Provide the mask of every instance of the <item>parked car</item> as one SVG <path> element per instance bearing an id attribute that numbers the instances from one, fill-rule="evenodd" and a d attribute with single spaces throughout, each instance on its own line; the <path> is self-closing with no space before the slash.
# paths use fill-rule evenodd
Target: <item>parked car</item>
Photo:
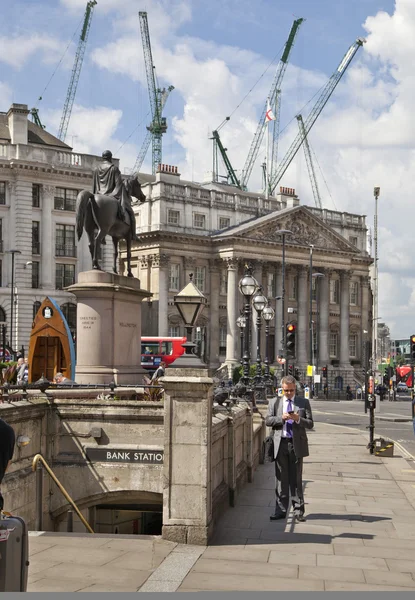
<path id="1" fill-rule="evenodd" d="M 407 384 L 403 382 L 399 382 L 397 385 L 397 391 L 400 392 L 407 392 L 408 390 Z"/>

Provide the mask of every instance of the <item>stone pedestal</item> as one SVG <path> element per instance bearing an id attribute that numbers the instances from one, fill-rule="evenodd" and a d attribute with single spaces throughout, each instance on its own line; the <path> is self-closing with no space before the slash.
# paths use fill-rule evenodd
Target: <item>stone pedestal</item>
<path id="1" fill-rule="evenodd" d="M 79 273 L 78 283 L 66 289 L 77 297 L 77 353 L 75 381 L 78 383 L 107 384 L 113 381 L 118 385 L 140 384 L 145 371 L 141 367 L 141 301 L 151 295 L 148 291 L 141 289 L 139 280 L 102 271 L 92 270 Z"/>
<path id="2" fill-rule="evenodd" d="M 165 408 L 164 426 L 165 436 L 164 450 L 163 503 L 163 519 L 162 538 L 179 543 L 207 545 L 212 529 L 211 449 L 212 411 L 212 379 L 207 376 L 207 369 L 185 369 L 167 368 L 166 376 L 161 379 L 165 392 L 164 404 Z"/>

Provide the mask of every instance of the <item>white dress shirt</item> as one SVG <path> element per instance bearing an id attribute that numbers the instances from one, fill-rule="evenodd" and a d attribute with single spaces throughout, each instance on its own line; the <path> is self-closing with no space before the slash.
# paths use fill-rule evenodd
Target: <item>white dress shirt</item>
<path id="1" fill-rule="evenodd" d="M 283 396 L 283 413 L 289 412 L 288 411 L 288 404 L 290 400 Z M 287 436 L 286 427 L 286 423 L 285 421 L 283 426 L 282 433 L 282 437 L 290 437 Z M 291 400 L 292 411 L 293 409 L 294 411 L 294 406 L 295 394 Z"/>

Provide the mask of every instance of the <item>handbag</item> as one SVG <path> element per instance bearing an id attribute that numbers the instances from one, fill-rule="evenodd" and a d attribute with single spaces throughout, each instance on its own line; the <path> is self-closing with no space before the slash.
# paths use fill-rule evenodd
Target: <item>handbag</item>
<path id="1" fill-rule="evenodd" d="M 274 450 L 274 442 L 273 435 L 268 435 L 263 442 L 263 449 L 264 463 L 274 462 L 275 461 Z"/>

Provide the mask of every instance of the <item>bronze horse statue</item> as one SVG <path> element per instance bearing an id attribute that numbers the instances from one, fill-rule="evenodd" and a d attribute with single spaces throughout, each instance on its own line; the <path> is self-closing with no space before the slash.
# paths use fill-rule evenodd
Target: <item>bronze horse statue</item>
<path id="1" fill-rule="evenodd" d="M 114 261 L 113 270 L 117 275 L 118 243 L 121 239 L 125 239 L 127 247 L 127 276 L 133 277 L 131 269 L 131 248 L 132 236 L 128 212 L 122 209 L 120 203 L 114 196 L 94 194 L 87 190 L 83 190 L 77 195 L 76 206 L 76 226 L 78 242 L 81 238 L 84 228 L 88 236 L 93 269 L 101 269 L 98 259 L 98 254 L 101 244 L 105 243 L 105 235 L 111 236 L 114 244 Z M 129 198 L 135 197 L 139 202 L 144 202 L 146 198 L 137 177 L 122 181 Z"/>

